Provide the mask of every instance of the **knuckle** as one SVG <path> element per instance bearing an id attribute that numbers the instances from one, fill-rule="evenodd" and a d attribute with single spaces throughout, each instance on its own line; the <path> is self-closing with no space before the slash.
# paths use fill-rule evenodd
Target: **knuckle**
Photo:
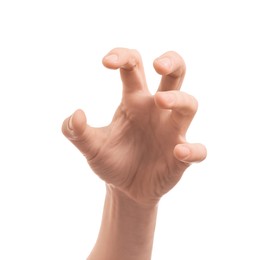
<path id="1" fill-rule="evenodd" d="M 197 112 L 198 108 L 198 102 L 196 98 L 186 93 L 182 92 L 178 92 L 178 96 L 179 98 L 177 101 L 178 106 L 181 114 L 186 115 L 193 115 Z"/>
<path id="2" fill-rule="evenodd" d="M 138 50 L 134 49 L 130 49 L 129 52 L 130 50 L 130 59 L 134 60 L 134 61 L 138 66 L 139 62 L 140 64 L 142 59 L 141 56 L 141 55 Z"/>
<path id="3" fill-rule="evenodd" d="M 173 60 L 174 66 L 174 71 L 176 71 L 176 76 L 185 75 L 186 71 L 186 64 L 184 60 L 181 55 L 180 56 L 177 52 L 173 51 L 171 51 L 167 53 L 167 57 L 168 56 Z"/>

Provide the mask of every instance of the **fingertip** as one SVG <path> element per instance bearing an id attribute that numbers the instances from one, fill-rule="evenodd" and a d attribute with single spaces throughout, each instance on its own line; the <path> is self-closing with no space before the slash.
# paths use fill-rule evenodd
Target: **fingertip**
<path id="1" fill-rule="evenodd" d="M 205 146 L 201 144 L 197 143 L 193 144 L 184 143 L 186 144 L 178 144 L 174 149 L 174 155 L 177 159 L 186 163 L 195 163 L 200 162 L 206 159 L 207 155 L 207 150 Z"/>
<path id="2" fill-rule="evenodd" d="M 110 53 L 106 55 L 102 60 L 102 64 L 106 67 L 108 68 L 115 69 L 119 66 L 117 66 L 119 60 L 119 56 L 116 54 L 114 53 Z"/>
<path id="3" fill-rule="evenodd" d="M 119 69 L 127 71 L 131 71 L 141 64 L 141 57 L 138 51 L 134 49 L 120 48 L 113 48 L 102 60 L 102 62 L 104 66 L 110 69 Z"/>
<path id="4" fill-rule="evenodd" d="M 73 131 L 73 125 L 72 121 L 73 119 L 73 115 L 71 115 L 68 121 L 68 125 L 67 125 L 69 130 L 72 131 Z"/>
<path id="5" fill-rule="evenodd" d="M 65 136 L 69 138 L 72 137 L 73 139 L 73 137 L 81 135 L 85 130 L 86 128 L 87 120 L 84 112 L 80 109 L 78 109 L 69 117 L 64 121 L 62 127 L 62 131 Z"/>
<path id="6" fill-rule="evenodd" d="M 162 57 L 155 59 L 153 63 L 154 68 L 158 74 L 162 75 L 166 75 L 170 73 L 172 70 L 172 63 L 170 58 L 166 57 Z"/>
<path id="7" fill-rule="evenodd" d="M 73 131 L 77 134 L 82 134 L 84 131 L 86 127 L 87 121 L 85 114 L 81 109 L 79 109 L 75 111 L 75 112 L 71 117 L 69 121 L 71 125 Z"/>
<path id="8" fill-rule="evenodd" d="M 200 160 L 199 161 L 199 162 L 204 161 L 207 157 L 208 152 L 206 146 L 202 145 L 201 144 L 202 148 L 202 156 Z"/>

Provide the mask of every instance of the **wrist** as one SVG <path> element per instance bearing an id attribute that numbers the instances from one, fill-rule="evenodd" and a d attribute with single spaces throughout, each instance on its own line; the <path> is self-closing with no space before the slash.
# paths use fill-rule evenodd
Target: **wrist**
<path id="1" fill-rule="evenodd" d="M 118 205 L 122 206 L 126 210 L 134 209 L 136 213 L 149 212 L 154 212 L 158 207 L 158 202 L 160 201 L 155 201 L 148 203 L 143 200 L 138 200 L 134 198 L 133 198 L 125 192 L 123 191 L 111 184 L 106 184 L 106 197 L 110 199 L 116 204 L 113 205 Z"/>
<path id="2" fill-rule="evenodd" d="M 137 202 L 128 197 L 127 195 L 112 185 L 107 185 L 107 191 L 103 214 L 102 222 L 98 238 L 95 246 L 88 259 L 93 260 L 107 260 L 105 259 L 114 260 L 147 260 L 151 259 L 151 255 L 157 214 L 157 205 L 145 205 Z"/>

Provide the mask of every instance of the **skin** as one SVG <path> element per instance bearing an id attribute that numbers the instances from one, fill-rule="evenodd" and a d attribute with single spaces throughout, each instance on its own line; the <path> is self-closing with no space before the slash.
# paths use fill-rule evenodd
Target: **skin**
<path id="1" fill-rule="evenodd" d="M 156 72 L 162 75 L 157 92 L 153 96 L 149 91 L 140 54 L 136 50 L 117 48 L 110 51 L 103 59 L 103 65 L 110 69 L 119 69 L 123 86 L 121 102 L 115 113 L 111 123 L 107 127 L 95 128 L 88 125 L 85 114 L 82 110 L 78 110 L 70 117 L 64 121 L 62 128 L 64 134 L 80 151 L 85 157 L 93 171 L 106 183 L 107 190 L 101 227 L 96 244 L 87 260 L 131 260 L 135 259 L 144 260 L 150 260 L 151 256 L 158 204 L 161 197 L 176 185 L 189 165 L 204 160 L 207 154 L 205 146 L 201 144 L 191 144 L 186 141 L 186 132 L 197 110 L 198 104 L 194 97 L 180 90 L 185 74 L 186 69 L 185 64 L 181 56 L 174 52 L 167 52 L 155 60 L 153 64 Z"/>

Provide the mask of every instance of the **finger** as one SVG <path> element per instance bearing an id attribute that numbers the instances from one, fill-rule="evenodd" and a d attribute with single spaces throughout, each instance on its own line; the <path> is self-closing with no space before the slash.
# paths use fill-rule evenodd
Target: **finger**
<path id="1" fill-rule="evenodd" d="M 185 63 L 181 56 L 175 52 L 171 51 L 164 54 L 155 60 L 153 64 L 156 71 L 162 76 L 158 91 L 164 91 L 169 90 L 180 89 L 185 75 L 186 69 Z"/>
<path id="2" fill-rule="evenodd" d="M 89 126 L 87 124 L 86 116 L 82 110 L 77 110 L 73 115 L 65 119 L 62 126 L 62 132 L 79 150 L 89 161 L 91 159 L 96 155 L 97 151 L 97 147 L 95 142 L 96 136 L 96 129 Z"/>
<path id="3" fill-rule="evenodd" d="M 171 109 L 172 111 L 170 118 L 174 123 L 175 127 L 176 127 L 184 133 L 185 133 L 189 126 L 196 112 L 197 112 L 198 104 L 197 100 L 192 96 L 184 92 L 174 90 L 170 91 L 166 91 L 158 92 L 155 95 L 155 102 L 158 107 L 165 109 Z"/>
<path id="4" fill-rule="evenodd" d="M 148 91 L 145 76 L 142 60 L 140 54 L 136 50 L 123 48 L 117 48 L 110 51 L 103 59 L 103 65 L 111 69 L 120 69 L 121 77 L 123 85 L 123 90 L 126 92 L 131 92 L 140 90 L 144 90 Z"/>
<path id="5" fill-rule="evenodd" d="M 201 144 L 197 143 L 195 144 L 191 144 L 185 143 L 187 144 L 180 144 L 176 145 L 173 152 L 175 157 L 180 161 L 187 163 L 191 163 L 200 162 L 204 160 L 206 158 L 207 154 L 207 150 L 205 146 Z"/>

